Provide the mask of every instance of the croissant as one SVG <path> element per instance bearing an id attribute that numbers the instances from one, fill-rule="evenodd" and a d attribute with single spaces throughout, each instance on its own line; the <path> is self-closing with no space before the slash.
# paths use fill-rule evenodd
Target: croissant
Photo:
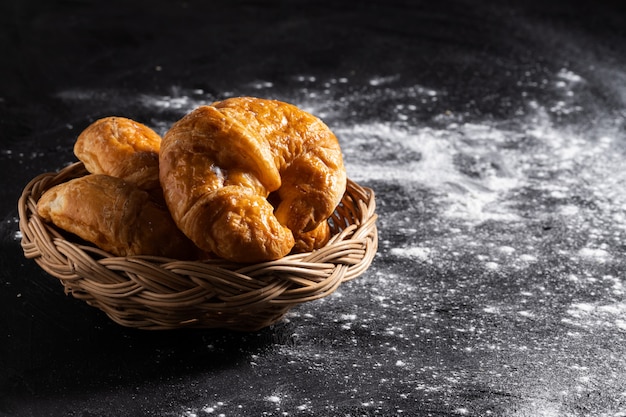
<path id="1" fill-rule="evenodd" d="M 166 203 L 178 227 L 200 248 L 232 261 L 243 262 L 255 262 L 278 259 L 294 250 L 301 251 L 311 250 L 324 244 L 328 239 L 330 232 L 327 221 L 345 193 L 346 175 L 338 139 L 321 120 L 293 105 L 284 102 L 240 96 L 197 108 L 175 123 L 163 137 L 159 158 L 160 178 Z"/>
<path id="2" fill-rule="evenodd" d="M 96 121 L 81 132 L 74 145 L 74 154 L 82 161 L 89 172 L 95 174 L 104 174 L 120 178 L 135 185 L 144 190 L 160 189 L 158 159 L 161 142 L 161 137 L 155 131 L 140 123 L 124 117 L 106 117 Z"/>
<path id="3" fill-rule="evenodd" d="M 117 256 L 150 255 L 181 259 L 195 258 L 197 249 L 177 227 L 166 208 L 160 206 L 151 200 L 148 193 L 121 179 L 107 175 L 89 174 L 50 188 L 42 195 L 37 204 L 37 211 L 44 220 L 54 223 L 58 227 L 76 235 Z"/>

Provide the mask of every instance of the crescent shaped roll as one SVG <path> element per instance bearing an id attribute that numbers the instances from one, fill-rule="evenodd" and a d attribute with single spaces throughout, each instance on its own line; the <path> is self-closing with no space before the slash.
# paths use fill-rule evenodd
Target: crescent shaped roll
<path id="1" fill-rule="evenodd" d="M 128 118 L 111 116 L 97 120 L 82 131 L 74 145 L 74 153 L 90 173 L 108 175 L 119 178 L 136 185 L 143 190 L 152 190 L 160 188 L 158 162 L 161 138 L 156 132 L 144 125 Z"/>
<path id="2" fill-rule="evenodd" d="M 255 262 L 279 259 L 291 252 L 295 245 L 297 251 L 311 250 L 324 244 L 330 235 L 327 220 L 341 200 L 346 188 L 346 175 L 340 147 L 336 137 L 320 119 L 288 103 L 249 97 L 238 97 L 199 107 L 175 123 L 163 138 L 159 157 L 160 179 L 166 203 L 178 227 L 201 249 L 212 252 L 225 259 L 240 262 Z"/>
<path id="3" fill-rule="evenodd" d="M 147 192 L 119 178 L 101 174 L 89 174 L 52 187 L 44 192 L 37 204 L 38 213 L 45 220 L 53 223 L 58 227 L 74 234 L 117 256 L 147 255 L 162 256 L 177 259 L 185 259 L 194 258 L 198 251 L 189 239 L 176 226 L 167 209 L 153 202 Z"/>

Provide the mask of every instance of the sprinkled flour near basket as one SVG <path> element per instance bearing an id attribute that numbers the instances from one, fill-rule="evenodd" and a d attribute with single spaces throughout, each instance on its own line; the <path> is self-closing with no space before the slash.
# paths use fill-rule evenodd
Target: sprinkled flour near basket
<path id="1" fill-rule="evenodd" d="M 562 319 L 564 323 L 570 324 L 576 328 L 603 327 L 613 327 L 626 332 L 626 303 L 622 302 L 613 304 L 599 305 L 596 303 L 589 303 L 583 302 L 581 303 L 573 303 L 567 311 L 567 315 Z"/>

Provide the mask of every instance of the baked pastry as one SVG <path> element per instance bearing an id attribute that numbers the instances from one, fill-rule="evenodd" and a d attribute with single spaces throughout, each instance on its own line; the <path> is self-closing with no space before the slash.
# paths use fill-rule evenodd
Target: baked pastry
<path id="1" fill-rule="evenodd" d="M 240 96 L 197 108 L 175 123 L 163 137 L 159 158 L 160 178 L 166 203 L 178 227 L 201 249 L 212 252 L 225 259 L 240 262 L 255 262 L 279 259 L 291 252 L 298 241 L 298 251 L 311 250 L 324 244 L 328 239 L 330 231 L 326 222 L 342 198 L 346 185 L 346 175 L 340 147 L 336 137 L 321 120 L 293 105 L 284 102 Z"/>
<path id="2" fill-rule="evenodd" d="M 42 195 L 37 204 L 37 211 L 42 218 L 117 256 L 150 255 L 181 259 L 195 258 L 198 252 L 194 245 L 177 227 L 166 208 L 160 206 L 151 200 L 148 193 L 121 179 L 107 175 L 90 174 L 50 188 Z"/>
<path id="3" fill-rule="evenodd" d="M 158 162 L 161 138 L 155 131 L 140 123 L 124 117 L 106 117 L 96 121 L 83 130 L 76 140 L 74 147 L 74 152 L 78 159 L 83 162 L 86 168 L 90 173 L 108 175 L 120 178 L 145 190 L 151 190 L 160 188 Z"/>
<path id="4" fill-rule="evenodd" d="M 297 253 L 307 252 L 322 247 L 329 241 L 331 234 L 329 223 L 325 221 L 319 224 L 316 228 L 310 231 L 298 233 L 295 237 L 294 247 L 292 248 L 292 252 Z"/>

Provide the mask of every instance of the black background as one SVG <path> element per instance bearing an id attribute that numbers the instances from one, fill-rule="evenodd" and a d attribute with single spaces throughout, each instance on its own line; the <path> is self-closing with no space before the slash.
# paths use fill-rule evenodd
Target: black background
<path id="1" fill-rule="evenodd" d="M 194 104 L 236 95 L 262 95 L 306 104 L 312 90 L 330 128 L 371 123 L 392 124 L 396 105 L 418 104 L 407 125 L 440 127 L 441 114 L 462 114 L 464 122 L 508 126 L 516 133 L 529 123 L 521 115 L 529 102 L 553 103 L 558 92 L 541 84 L 565 67 L 585 80 L 576 95 L 581 111 L 554 114 L 551 126 L 585 134 L 610 127 L 614 145 L 595 161 L 612 161 L 625 151 L 626 77 L 626 16 L 621 6 L 607 2 L 491 1 L 364 1 L 359 3 L 328 1 L 40 1 L 4 1 L 0 7 L 0 216 L 0 415 L 17 416 L 366 415 L 510 415 L 616 416 L 626 412 L 626 311 L 619 288 L 624 279 L 624 230 L 618 218 L 595 212 L 588 220 L 607 232 L 592 242 L 612 257 L 601 264 L 571 263 L 560 251 L 579 249 L 593 237 L 567 226 L 559 216 L 549 216 L 556 203 L 525 188 L 514 195 L 517 210 L 527 212 L 523 231 L 498 222 L 461 230 L 485 248 L 532 240 L 541 257 L 530 269 L 493 274 L 467 253 L 453 260 L 447 254 L 427 263 L 404 258 L 392 250 L 411 243 L 402 233 L 408 226 L 418 229 L 417 241 L 430 241 L 456 225 L 440 215 L 445 208 L 427 186 L 367 176 L 357 163 L 360 157 L 374 164 L 395 157 L 402 163 L 420 155 L 397 153 L 381 139 L 374 151 L 350 141 L 355 135 L 339 136 L 355 175 L 378 192 L 381 249 L 371 269 L 362 277 L 343 286 L 340 295 L 299 307 L 288 319 L 259 332 L 242 333 L 219 330 L 141 331 L 119 327 L 98 311 L 64 294 L 60 285 L 21 254 L 17 221 L 17 200 L 24 185 L 37 174 L 56 170 L 75 159 L 70 151 L 76 134 L 97 118 L 115 114 L 137 119 L 162 131 Z M 568 171 L 578 198 L 569 203 L 584 210 L 596 204 L 589 182 Z M 531 319 L 484 313 L 489 300 L 534 313 Z M 597 308 L 585 327 L 564 320 L 575 306 Z M 439 101 L 424 102 L 402 92 L 417 84 L 438 93 Z M 462 159 L 454 165 L 467 176 L 480 177 L 480 167 Z M 569 285 L 566 277 L 597 277 L 592 286 Z M 147 96 L 182 105 L 145 105 Z M 520 297 L 544 286 L 544 297 Z M 518 151 L 541 152 L 540 146 L 525 144 Z M 618 289 L 612 292 L 600 284 L 608 277 Z M 591 174 L 621 176 L 598 167 Z M 620 203 L 623 184 L 611 187 Z M 469 337 L 453 329 L 466 326 L 472 330 Z M 376 90 L 374 80 L 384 80 L 385 90 Z M 626 209 L 618 204 L 611 215 Z"/>

